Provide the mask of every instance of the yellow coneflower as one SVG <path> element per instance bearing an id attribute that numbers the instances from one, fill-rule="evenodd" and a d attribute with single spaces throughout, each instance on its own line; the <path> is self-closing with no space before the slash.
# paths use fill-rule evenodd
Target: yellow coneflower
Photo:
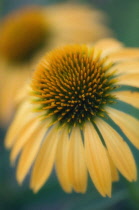
<path id="1" fill-rule="evenodd" d="M 103 25 L 102 20 L 106 18 L 100 11 L 93 10 L 86 6 L 76 5 L 62 4 L 64 5 L 56 5 L 45 7 L 30 7 L 21 9 L 16 11 L 4 18 L 1 22 L 1 26 L 0 33 L 1 37 L 0 42 L 0 72 L 1 76 L 0 83 L 0 96 L 1 100 L 0 111 L 0 121 L 4 124 L 8 122 L 14 109 L 15 104 L 14 98 L 17 91 L 23 84 L 30 75 L 30 73 L 34 68 L 34 66 L 38 59 L 45 50 L 45 52 L 51 49 L 55 46 L 59 46 L 66 43 L 81 42 L 87 42 L 94 41 L 102 37 L 106 37 L 110 34 L 110 30 L 105 26 Z"/>
<path id="2" fill-rule="evenodd" d="M 96 188 L 102 196 L 111 196 L 111 188 L 112 182 L 119 180 L 118 171 L 129 181 L 135 181 L 137 177 L 136 166 L 133 156 L 128 145 L 113 126 L 109 122 L 109 120 L 113 121 L 137 148 L 139 148 L 139 121 L 129 113 L 128 115 L 124 110 L 119 110 L 115 108 L 115 102 L 124 101 L 125 105 L 130 104 L 135 107 L 139 108 L 138 92 L 131 93 L 130 89 L 122 91 L 121 86 L 139 87 L 139 49 L 126 48 L 119 42 L 113 39 L 104 39 L 92 46 L 74 45 L 62 47 L 52 51 L 44 56 L 34 73 L 31 84 L 31 95 L 26 98 L 19 109 L 11 126 L 8 131 L 5 143 L 6 147 L 12 149 L 11 154 L 11 161 L 13 164 L 20 153 L 16 176 L 19 183 L 22 183 L 24 179 L 33 164 L 30 185 L 31 189 L 36 192 L 42 187 L 50 175 L 55 164 L 57 176 L 62 187 L 67 193 L 73 191 L 84 193 L 87 187 L 88 171 Z"/>

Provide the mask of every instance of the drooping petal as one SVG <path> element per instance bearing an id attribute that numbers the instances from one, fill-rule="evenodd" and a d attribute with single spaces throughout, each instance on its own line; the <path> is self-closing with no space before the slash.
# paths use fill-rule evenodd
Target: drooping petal
<path id="1" fill-rule="evenodd" d="M 108 110 L 107 109 L 109 115 L 112 119 L 121 129 L 129 139 L 135 147 L 136 146 L 139 150 L 139 120 L 138 120 L 131 116 L 123 112 L 109 107 Z"/>
<path id="2" fill-rule="evenodd" d="M 118 171 L 110 156 L 108 152 L 107 153 L 108 157 L 111 171 L 111 177 L 113 182 L 118 181 L 119 180 L 119 176 Z"/>
<path id="3" fill-rule="evenodd" d="M 85 159 L 84 148 L 81 136 L 80 130 L 78 127 L 74 127 L 76 128 L 73 128 L 70 137 L 69 149 L 68 160 L 68 167 L 71 184 L 72 184 L 75 191 L 78 192 L 84 193 L 86 191 L 87 183 L 87 171 Z"/>
<path id="4" fill-rule="evenodd" d="M 133 181 L 136 180 L 137 176 L 137 174 L 136 165 L 132 154 L 126 142 L 124 142 L 122 138 L 112 127 L 102 120 L 98 118 L 97 122 L 97 126 L 99 129 L 105 141 L 108 151 L 113 162 L 117 168 L 129 181 Z"/>
<path id="5" fill-rule="evenodd" d="M 105 195 L 111 196 L 111 185 L 112 181 L 111 178 L 111 174 L 109 162 L 106 150 L 101 141 L 99 136 L 97 132 L 91 123 L 87 123 L 85 127 L 84 138 L 85 136 L 85 153 L 87 164 L 88 169 L 93 182 L 97 189 L 100 193 L 103 196 L 107 196 Z"/>
<path id="6" fill-rule="evenodd" d="M 56 169 L 58 178 L 61 185 L 64 190 L 64 191 L 69 192 L 73 191 L 72 190 L 72 187 L 70 182 L 68 170 L 68 159 L 69 143 L 69 138 L 67 129 L 63 129 L 62 133 L 61 138 L 58 143 L 57 147 L 56 156 Z"/>
<path id="7" fill-rule="evenodd" d="M 24 124 L 25 121 L 25 124 L 28 119 L 28 110 L 30 108 L 29 103 L 25 103 L 27 102 L 23 103 L 19 110 L 17 112 L 15 118 L 8 131 L 5 139 L 5 144 L 6 148 L 11 148 L 14 143 L 16 139 L 15 136 L 16 138 L 17 133 L 20 133 L 20 130 Z M 25 113 L 27 114 L 25 119 L 23 116 L 25 115 Z M 29 117 L 30 119 L 30 116 Z"/>
<path id="8" fill-rule="evenodd" d="M 9 69 L 12 71 L 6 71 L 9 70 L 5 68 L 5 64 L 4 67 L 2 64 L 1 69 L 1 71 L 3 67 L 3 71 L 0 72 L 1 77 L 0 84 L 0 94 L 1 98 L 0 111 L 0 124 L 3 126 L 7 124 L 11 119 L 15 110 L 16 107 L 17 109 L 17 104 L 15 101 L 15 97 L 18 91 L 20 92 L 19 89 L 24 83 L 25 82 L 28 75 L 27 71 L 25 69 L 20 71 L 16 71 L 16 67 L 17 68 L 16 66 L 13 72 L 13 69 Z M 8 64 L 7 68 L 11 68 L 11 64 L 10 67 Z M 19 69 L 19 66 L 18 67 Z"/>
<path id="9" fill-rule="evenodd" d="M 137 108 L 139 108 L 139 93 L 138 92 L 124 91 L 118 91 L 120 92 L 115 92 L 114 94 L 117 98 L 118 99 L 132 105 L 133 106 Z"/>
<path id="10" fill-rule="evenodd" d="M 39 152 L 36 159 L 31 176 L 31 181 L 30 186 L 34 192 L 37 192 L 39 190 L 49 177 L 53 167 L 55 158 L 56 150 L 58 141 L 60 137 L 60 136 L 56 128 L 52 128 L 49 132 L 46 138 L 43 143 Z"/>
<path id="11" fill-rule="evenodd" d="M 44 136 L 47 130 L 46 125 L 46 121 L 44 124 L 40 123 L 36 129 L 35 129 L 33 134 L 32 134 L 30 138 L 23 148 L 23 150 L 21 154 L 17 168 L 16 176 L 19 183 L 23 183 L 22 182 L 29 170 L 31 166 L 35 159 L 41 144 Z"/>
<path id="12" fill-rule="evenodd" d="M 129 61 L 126 62 L 118 63 L 111 68 L 111 70 L 116 70 L 118 74 L 122 74 L 129 73 L 127 74 L 139 73 L 139 61 L 131 61 L 127 62 Z"/>
<path id="13" fill-rule="evenodd" d="M 61 3 L 58 7 L 58 5 L 51 7 L 52 6 L 47 7 L 44 11 L 46 18 L 50 17 L 51 24 L 55 29 L 57 33 L 56 32 L 57 37 L 53 37 L 53 45 L 57 46 L 57 44 L 72 43 L 86 43 L 84 42 L 90 43 L 93 41 L 99 40 L 101 38 L 108 37 L 108 34 L 111 34 L 111 31 L 107 28 L 105 26 L 105 22 L 107 18 L 102 12 L 95 10 L 91 11 L 89 7 L 88 6 L 84 6 L 72 4 L 67 4 L 61 5 Z"/>
<path id="14" fill-rule="evenodd" d="M 14 145 L 11 152 L 10 159 L 12 164 L 14 164 L 15 161 L 19 153 L 23 147 L 26 142 L 27 142 L 28 140 L 29 142 L 32 137 L 33 134 L 34 136 L 34 132 L 37 128 L 39 124 L 39 121 L 35 119 L 33 119 L 27 123 L 22 129 L 20 132 L 20 134 L 21 135 L 17 136 L 17 140 Z"/>
<path id="15" fill-rule="evenodd" d="M 11 103 L 11 100 L 15 94 L 14 86 L 15 86 L 14 84 L 15 82 L 13 78 L 12 79 L 6 78 L 6 82 L 4 79 L 4 84 L 3 82 L 2 87 L 0 91 L 0 96 L 2 100 L 0 106 L 0 120 L 2 120 L 2 124 L 6 124 L 11 117 L 12 116 L 12 112 L 15 107 L 13 106 L 16 104 Z M 1 80 L 0 82 L 2 82 Z"/>
<path id="16" fill-rule="evenodd" d="M 121 43 L 114 39 L 110 38 L 106 39 L 103 39 L 99 41 L 95 44 L 95 48 L 97 48 L 101 50 L 102 50 L 102 55 L 105 56 L 112 52 L 113 52 L 117 51 L 123 47 L 122 43 Z"/>
<path id="17" fill-rule="evenodd" d="M 131 74 L 119 75 L 117 84 L 122 85 L 127 85 L 135 87 L 137 87 L 138 89 L 139 85 L 139 73 L 135 74 Z"/>
<path id="18" fill-rule="evenodd" d="M 110 61 L 115 63 L 116 62 L 130 61 L 131 60 L 132 62 L 133 58 L 135 60 L 139 59 L 139 49 L 135 48 L 123 48 L 118 51 L 110 54 L 109 55 L 109 59 Z"/>

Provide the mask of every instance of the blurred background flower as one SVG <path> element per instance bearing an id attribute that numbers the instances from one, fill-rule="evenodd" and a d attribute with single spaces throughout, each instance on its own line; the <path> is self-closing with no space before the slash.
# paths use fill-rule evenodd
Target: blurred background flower
<path id="1" fill-rule="evenodd" d="M 70 195 L 63 192 L 60 187 L 58 183 L 56 178 L 55 173 L 53 173 L 46 185 L 41 189 L 39 193 L 35 195 L 28 189 L 29 181 L 28 179 L 24 181 L 22 187 L 18 186 L 17 182 L 15 178 L 15 169 L 10 168 L 9 159 L 9 152 L 5 151 L 3 147 L 3 141 L 5 133 L 5 129 L 1 129 L 0 132 L 1 141 L 0 144 L 0 152 L 1 156 L 0 167 L 0 209 L 9 210 L 13 209 L 30 210 L 43 210 L 47 209 L 58 210 L 75 210 L 73 209 L 88 210 L 94 209 L 97 210 L 108 210 L 139 209 L 139 181 L 134 183 L 130 184 L 121 177 L 119 182 L 113 185 L 113 196 L 111 199 L 107 198 L 103 198 L 100 196 L 92 185 L 90 180 L 89 180 L 87 193 L 83 195 L 74 193 L 70 194 Z M 139 12 L 139 0 L 122 0 L 78 0 L 77 3 L 88 3 L 90 8 L 92 6 L 102 11 L 108 15 L 110 19 L 109 26 L 114 32 L 115 36 L 121 41 L 128 46 L 135 47 L 139 47 Z M 16 9 L 33 4 L 41 6 L 47 6 L 50 4 L 59 3 L 57 4 L 64 2 L 61 0 L 23 0 L 15 0 L 11 1 L 7 0 L 0 0 L 0 14 L 2 18 Z M 138 168 L 139 170 L 139 153 L 131 144 L 130 147 L 135 157 Z M 128 110 L 130 112 L 139 119 L 137 112 L 138 111 L 129 105 Z M 124 108 L 124 104 L 119 104 Z M 31 67 L 32 71 L 35 67 Z M 72 4 L 73 1 L 68 1 Z M 35 62 L 37 60 L 34 58 Z"/>

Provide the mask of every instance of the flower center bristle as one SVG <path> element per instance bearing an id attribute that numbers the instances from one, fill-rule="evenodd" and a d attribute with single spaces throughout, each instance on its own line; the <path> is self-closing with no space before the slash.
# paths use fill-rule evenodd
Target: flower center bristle
<path id="1" fill-rule="evenodd" d="M 1 28 L 0 51 L 1 56 L 5 59 L 12 62 L 20 62 L 31 58 L 32 55 L 43 45 L 46 40 L 47 35 L 49 30 L 43 16 L 41 11 L 40 8 L 32 7 L 34 8 L 27 8 L 13 13 L 6 18 L 5 19 L 1 24 Z"/>
<path id="2" fill-rule="evenodd" d="M 108 71 L 111 65 L 104 65 L 106 62 L 106 58 L 101 59 L 101 54 L 94 56 L 94 49 L 89 50 L 86 46 L 68 46 L 61 49 L 56 50 L 48 54 L 42 61 L 35 72 L 34 75 L 32 84 L 33 94 L 36 98 L 32 101 L 39 105 L 39 110 L 47 111 L 45 117 L 52 117 L 52 123 L 58 122 L 61 124 L 67 124 L 70 126 L 80 125 L 81 127 L 87 121 L 94 121 L 95 116 L 105 116 L 105 110 L 102 108 L 107 104 L 113 103 L 116 100 L 110 92 L 115 88 L 115 80 L 113 77 L 113 73 L 109 73 Z"/>

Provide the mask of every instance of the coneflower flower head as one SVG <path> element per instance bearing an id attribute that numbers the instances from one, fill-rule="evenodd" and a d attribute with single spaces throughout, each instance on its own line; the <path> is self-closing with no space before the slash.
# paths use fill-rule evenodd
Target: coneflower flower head
<path id="1" fill-rule="evenodd" d="M 137 112 L 139 107 L 138 93 L 139 81 L 139 49 L 126 48 L 119 42 L 113 39 L 106 39 L 98 42 L 92 46 L 78 45 L 70 45 L 55 50 L 45 55 L 37 67 L 32 78 L 30 96 L 28 95 L 20 107 L 10 128 L 7 134 L 5 144 L 7 148 L 12 148 L 11 155 L 11 162 L 14 163 L 18 155 L 20 154 L 17 170 L 17 180 L 21 184 L 33 164 L 32 170 L 30 186 L 35 193 L 42 187 L 50 175 L 55 163 L 57 175 L 62 188 L 67 192 L 74 191 L 84 193 L 87 187 L 88 171 L 95 186 L 102 196 L 111 196 L 111 190 L 112 182 L 119 180 L 119 171 L 128 181 L 135 181 L 137 177 L 136 165 L 130 149 L 126 141 L 122 138 L 121 133 L 125 136 L 139 149 L 139 131 L 138 133 L 139 121 L 130 113 L 126 113 L 125 110 L 118 110 L 114 104 L 123 101 L 126 105 L 131 104 Z M 128 89 L 122 90 L 121 87 L 124 87 L 128 85 Z M 121 130 L 120 135 L 117 131 L 117 128 Z M 134 94 L 130 91 L 134 89 Z"/>

